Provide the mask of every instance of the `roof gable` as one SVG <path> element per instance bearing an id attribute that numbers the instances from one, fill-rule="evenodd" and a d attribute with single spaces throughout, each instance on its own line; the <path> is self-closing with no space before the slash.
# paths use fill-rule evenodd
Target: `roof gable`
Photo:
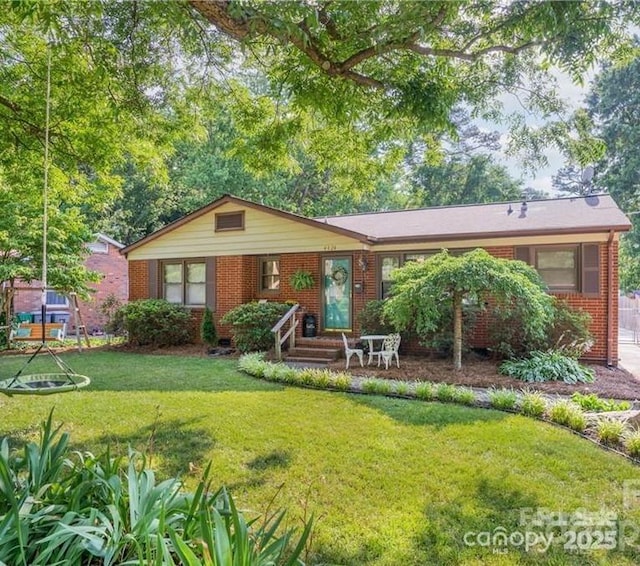
<path id="1" fill-rule="evenodd" d="M 367 242 L 366 236 L 348 229 L 337 226 L 318 220 L 291 213 L 229 195 L 224 196 L 201 208 L 173 222 L 153 233 L 124 248 L 121 253 L 127 254 L 175 231 L 186 225 L 195 221 L 207 215 L 225 211 L 230 208 L 226 205 L 235 205 L 236 209 L 250 209 L 262 213 L 275 216 L 283 221 L 296 223 L 317 230 L 321 230 L 333 235 L 337 235 L 361 242 Z"/>
<path id="2" fill-rule="evenodd" d="M 233 197 L 225 196 L 122 250 L 133 259 L 154 259 L 185 257 L 203 257 L 217 255 L 246 255 L 288 253 L 318 251 L 322 249 L 350 250 L 359 245 L 366 245 L 366 237 L 349 230 Z M 243 212 L 243 227 L 216 230 L 216 219 L 234 212 Z"/>

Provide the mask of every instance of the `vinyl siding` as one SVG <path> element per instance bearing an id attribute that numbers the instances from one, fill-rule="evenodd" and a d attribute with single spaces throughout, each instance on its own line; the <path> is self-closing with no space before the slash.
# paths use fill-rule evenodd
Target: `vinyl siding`
<path id="1" fill-rule="evenodd" d="M 355 239 L 247 207 L 245 208 L 232 203 L 228 203 L 217 208 L 131 251 L 128 255 L 129 260 L 183 258 L 196 257 L 273 254 L 324 251 L 328 253 L 363 249 L 363 244 Z M 214 232 L 215 214 L 241 211 L 245 212 L 245 230 Z"/>

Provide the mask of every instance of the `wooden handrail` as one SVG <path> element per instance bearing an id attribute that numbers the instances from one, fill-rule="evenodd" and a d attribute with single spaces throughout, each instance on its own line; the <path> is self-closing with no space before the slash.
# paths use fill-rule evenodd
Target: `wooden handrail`
<path id="1" fill-rule="evenodd" d="M 271 330 L 274 334 L 275 333 L 280 330 L 288 320 L 299 308 L 299 304 L 296 304 L 292 306 L 274 326 Z"/>
<path id="2" fill-rule="evenodd" d="M 295 316 L 295 314 L 299 308 L 299 304 L 295 304 L 282 317 L 271 330 L 275 335 L 275 351 L 277 360 L 282 360 L 282 345 L 290 336 L 290 348 L 295 348 L 295 331 L 298 325 L 298 321 Z M 281 330 L 287 322 L 291 323 L 289 330 L 282 337 Z"/>

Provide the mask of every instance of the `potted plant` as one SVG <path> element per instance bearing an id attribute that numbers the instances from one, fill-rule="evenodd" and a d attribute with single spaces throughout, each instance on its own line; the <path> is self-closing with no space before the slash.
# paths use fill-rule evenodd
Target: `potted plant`
<path id="1" fill-rule="evenodd" d="M 290 285 L 294 290 L 299 291 L 311 288 L 314 286 L 315 282 L 314 278 L 310 271 L 301 269 L 300 269 L 293 273 L 290 279 Z"/>

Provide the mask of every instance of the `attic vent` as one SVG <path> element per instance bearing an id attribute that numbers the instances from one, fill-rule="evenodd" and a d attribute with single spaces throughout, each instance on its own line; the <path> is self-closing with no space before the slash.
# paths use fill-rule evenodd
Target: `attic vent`
<path id="1" fill-rule="evenodd" d="M 215 231 L 240 230 L 244 229 L 244 211 L 238 211 L 240 212 L 220 213 L 215 215 Z"/>
<path id="2" fill-rule="evenodd" d="M 108 244 L 105 242 L 99 241 L 98 241 L 87 244 L 88 249 L 93 253 L 105 254 L 108 253 Z"/>

